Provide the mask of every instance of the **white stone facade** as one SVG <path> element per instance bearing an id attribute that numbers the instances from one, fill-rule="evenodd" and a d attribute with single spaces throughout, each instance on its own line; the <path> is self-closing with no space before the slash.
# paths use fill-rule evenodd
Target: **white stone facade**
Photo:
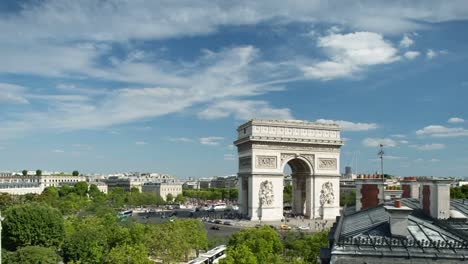
<path id="1" fill-rule="evenodd" d="M 61 187 L 66 184 L 72 186 L 79 182 L 86 182 L 87 178 L 84 176 L 12 176 L 10 177 L 0 177 L 0 193 L 8 193 L 14 195 L 22 195 L 30 193 L 34 193 L 38 194 L 42 193 L 45 188 L 50 187 Z"/>
<path id="2" fill-rule="evenodd" d="M 170 194 L 175 198 L 177 195 L 182 194 L 182 184 L 177 182 L 173 182 L 175 183 L 146 183 L 142 185 L 142 191 L 145 192 L 156 192 L 156 194 L 160 196 L 163 200 L 166 200 L 168 194 Z"/>
<path id="3" fill-rule="evenodd" d="M 244 216 L 253 220 L 279 220 L 283 218 L 283 172 L 287 163 L 292 168 L 293 187 L 293 211 L 297 214 L 301 214 L 308 218 L 315 219 L 334 219 L 339 213 L 339 187 L 340 149 L 343 144 L 340 138 L 340 131 L 337 125 L 324 124 L 293 120 L 260 120 L 254 119 L 238 127 L 238 139 L 233 143 L 238 147 L 239 161 L 239 195 L 240 211 Z M 260 186 L 270 186 L 267 191 Z"/>

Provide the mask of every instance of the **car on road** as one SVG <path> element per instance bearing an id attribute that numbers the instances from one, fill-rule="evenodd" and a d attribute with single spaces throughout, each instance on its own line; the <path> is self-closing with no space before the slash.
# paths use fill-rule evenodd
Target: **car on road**
<path id="1" fill-rule="evenodd" d="M 232 226 L 233 225 L 232 221 L 224 221 L 223 223 L 224 225 L 228 225 Z"/>
<path id="2" fill-rule="evenodd" d="M 285 225 L 287 224 L 282 224 L 280 227 L 281 230 L 291 230 L 292 229 L 291 226 Z"/>
<path id="3" fill-rule="evenodd" d="M 218 219 L 214 220 L 214 223 L 217 224 L 221 224 L 224 222 L 222 220 Z"/>
<path id="4" fill-rule="evenodd" d="M 306 226 L 301 226 L 297 227 L 297 230 L 303 231 L 307 231 L 310 230 L 310 227 Z"/>

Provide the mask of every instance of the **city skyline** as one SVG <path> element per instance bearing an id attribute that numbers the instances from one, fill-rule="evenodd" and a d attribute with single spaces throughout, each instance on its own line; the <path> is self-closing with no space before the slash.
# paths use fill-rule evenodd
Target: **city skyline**
<path id="1" fill-rule="evenodd" d="M 468 3 L 461 1 L 442 3 L 431 1 L 394 2 L 378 1 L 342 4 L 338 1 L 283 2 L 279 1 L 225 3 L 214 1 L 202 1 L 197 6 L 173 2 L 77 1 L 1 1 L 0 6 L 0 121 L 0 171 L 30 169 L 92 173 L 143 171 L 167 173 L 182 178 L 233 174 L 237 172 L 237 152 L 232 143 L 237 137 L 236 128 L 250 118 L 292 119 L 339 123 L 346 143 L 342 149 L 341 168 L 357 165 L 358 173 L 380 172 L 379 145 L 384 144 L 385 173 L 403 176 L 468 176 L 468 106 L 467 47 Z"/>

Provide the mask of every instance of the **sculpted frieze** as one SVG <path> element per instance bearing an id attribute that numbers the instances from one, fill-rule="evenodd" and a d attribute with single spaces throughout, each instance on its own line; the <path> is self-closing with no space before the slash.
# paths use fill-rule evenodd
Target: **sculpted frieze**
<path id="1" fill-rule="evenodd" d="M 258 155 L 260 156 L 256 156 L 256 168 L 277 169 L 277 157 L 275 156 L 262 156 Z"/>
<path id="2" fill-rule="evenodd" d="M 319 158 L 318 163 L 318 165 L 319 169 L 328 170 L 336 170 L 337 168 L 337 160 L 334 158 Z"/>
<path id="3" fill-rule="evenodd" d="M 268 144 L 264 143 L 254 143 L 251 148 L 258 149 L 268 149 L 281 150 L 305 152 L 333 152 L 335 153 L 340 151 L 339 147 L 320 147 L 314 144 L 315 145 L 307 144 L 297 144 L 291 145 L 279 144 L 281 143 L 276 144 L 272 142 L 272 143 Z"/>

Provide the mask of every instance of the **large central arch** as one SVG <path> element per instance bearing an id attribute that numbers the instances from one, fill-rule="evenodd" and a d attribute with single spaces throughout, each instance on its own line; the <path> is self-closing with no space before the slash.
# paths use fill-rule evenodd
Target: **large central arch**
<path id="1" fill-rule="evenodd" d="M 293 213 L 303 215 L 309 219 L 334 219 L 339 213 L 339 167 L 340 149 L 343 143 L 340 138 L 339 126 L 335 125 L 293 120 L 262 120 L 254 119 L 238 127 L 238 139 L 233 143 L 238 147 L 239 161 L 239 195 L 240 213 L 246 218 L 253 220 L 279 220 L 283 218 L 283 187 L 284 169 L 287 163 L 291 167 L 292 173 L 293 194 L 292 205 Z"/>

